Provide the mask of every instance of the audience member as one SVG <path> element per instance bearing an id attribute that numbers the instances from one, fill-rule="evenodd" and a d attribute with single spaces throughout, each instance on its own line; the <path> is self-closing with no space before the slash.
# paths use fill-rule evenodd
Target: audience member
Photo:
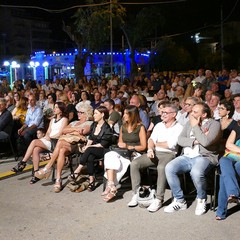
<path id="1" fill-rule="evenodd" d="M 13 123 L 12 114 L 7 109 L 7 104 L 5 99 L 4 98 L 0 98 L 0 139 L 5 139 L 10 136 L 11 136 L 11 134 Z"/>
<path id="2" fill-rule="evenodd" d="M 238 94 L 240 93 L 240 76 L 239 78 L 237 70 L 233 69 L 235 70 L 231 70 L 230 75 L 229 81 L 230 83 L 230 90 L 231 90 L 233 95 Z"/>
<path id="3" fill-rule="evenodd" d="M 221 173 L 220 176 L 220 183 L 218 197 L 218 206 L 216 214 L 216 220 L 224 220 L 227 216 L 227 209 L 228 203 L 239 203 L 240 192 L 239 185 L 237 177 L 240 177 L 240 165 L 239 156 L 234 157 L 234 153 L 239 153 L 240 151 L 239 143 L 240 137 L 240 129 L 237 124 L 231 133 L 227 140 L 226 147 L 228 151 L 233 153 L 222 157 L 219 161 Z"/>
<path id="4" fill-rule="evenodd" d="M 43 116 L 42 109 L 38 106 L 36 104 L 36 99 L 34 95 L 30 95 L 28 99 L 29 104 L 28 109 L 26 114 L 26 118 L 24 123 L 22 127 L 18 130 L 18 134 L 24 138 L 25 142 L 24 147 L 27 148 L 33 139 L 36 138 L 36 133 L 38 128 L 42 128 L 43 126 Z"/>
<path id="5" fill-rule="evenodd" d="M 138 94 L 134 94 L 131 98 L 130 101 L 130 105 L 136 106 L 138 108 L 139 112 L 140 118 L 142 122 L 145 127 L 146 131 L 147 130 L 150 124 L 150 120 L 148 115 L 146 111 L 141 108 L 141 104 L 140 99 Z"/>
<path id="6" fill-rule="evenodd" d="M 177 139 L 181 132 L 183 127 L 178 123 L 176 121 L 176 117 L 178 110 L 175 105 L 171 104 L 166 104 L 161 113 L 162 122 L 157 124 L 154 128 L 152 133 L 148 141 L 148 149 L 147 154 L 143 154 L 143 155 L 134 159 L 131 163 L 130 169 L 131 173 L 131 180 L 132 184 L 133 196 L 131 200 L 128 204 L 129 207 L 133 207 L 137 205 L 137 191 L 140 186 L 141 179 L 140 174 L 140 170 L 152 166 L 157 166 L 158 173 L 157 188 L 156 197 L 152 203 L 147 209 L 151 212 L 154 212 L 161 208 L 163 202 L 166 185 L 165 167 L 167 163 L 171 161 L 175 156 L 177 152 Z"/>
<path id="7" fill-rule="evenodd" d="M 52 168 L 53 164 L 57 161 L 57 168 L 56 179 L 54 187 L 54 192 L 60 192 L 62 189 L 62 184 L 61 175 L 62 171 L 65 161 L 65 157 L 70 153 L 79 151 L 78 146 L 75 141 L 71 136 L 76 136 L 80 140 L 85 138 L 85 135 L 89 134 L 92 121 L 88 119 L 92 119 L 92 114 L 93 110 L 90 104 L 81 102 L 76 106 L 78 113 L 79 120 L 69 123 L 69 125 L 63 129 L 62 134 L 66 137 L 61 139 L 57 143 L 50 160 L 48 164 L 42 169 L 36 172 L 35 173 L 35 177 L 39 179 L 48 178 L 52 172 Z"/>
<path id="8" fill-rule="evenodd" d="M 218 155 L 217 151 L 219 146 L 218 144 L 221 136 L 221 130 L 220 123 L 211 118 L 211 109 L 204 103 L 198 103 L 193 107 L 192 112 L 189 117 L 189 123 L 184 126 L 183 130 L 178 139 L 178 144 L 183 147 L 183 155 L 176 158 L 167 164 L 165 169 L 167 180 L 172 192 L 174 198 L 173 202 L 164 209 L 165 212 L 172 213 L 179 210 L 184 210 L 188 208 L 179 182 L 178 174 L 181 173 L 190 172 L 191 177 L 197 191 L 197 204 L 195 212 L 196 215 L 203 215 L 206 211 L 206 201 L 207 197 L 206 188 L 206 174 L 210 168 L 217 164 L 218 160 Z"/>
<path id="9" fill-rule="evenodd" d="M 146 131 L 144 126 L 142 125 L 137 106 L 130 105 L 125 108 L 123 118 L 123 124 L 120 130 L 119 140 L 118 143 L 118 147 L 126 149 L 133 151 L 141 152 L 145 150 L 147 146 Z M 127 170 L 130 163 L 130 160 L 122 156 L 116 151 L 111 151 L 106 153 L 104 157 L 105 175 L 108 180 L 107 185 L 105 190 L 102 194 L 103 200 L 107 202 L 111 200 L 116 196 L 117 190 L 116 186 L 119 182 Z"/>
<path id="10" fill-rule="evenodd" d="M 65 117 L 65 113 L 66 107 L 64 103 L 59 102 L 55 104 L 54 111 L 54 117 L 50 122 L 49 127 L 47 131 L 45 136 L 39 139 L 36 139 L 32 141 L 27 150 L 25 155 L 21 161 L 12 169 L 12 171 L 18 173 L 18 172 L 22 172 L 23 170 L 26 166 L 26 164 L 32 156 L 32 160 L 34 169 L 34 172 L 37 172 L 39 168 L 40 155 L 39 154 L 44 151 L 47 150 L 49 151 L 53 149 L 57 139 L 61 136 L 64 129 L 67 125 L 69 120 Z M 40 180 L 40 179 L 34 176 L 31 180 L 29 184 L 33 184 Z"/>

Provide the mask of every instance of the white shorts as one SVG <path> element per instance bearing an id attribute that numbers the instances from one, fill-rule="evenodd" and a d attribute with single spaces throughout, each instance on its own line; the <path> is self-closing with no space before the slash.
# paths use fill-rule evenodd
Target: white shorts
<path id="1" fill-rule="evenodd" d="M 44 138 L 40 138 L 39 141 L 40 139 L 45 146 L 46 146 L 49 151 L 51 150 L 51 141 L 48 140 Z"/>

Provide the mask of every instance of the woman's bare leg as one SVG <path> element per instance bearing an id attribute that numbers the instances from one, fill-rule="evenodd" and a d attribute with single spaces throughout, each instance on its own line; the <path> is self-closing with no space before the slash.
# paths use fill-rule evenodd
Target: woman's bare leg
<path id="1" fill-rule="evenodd" d="M 27 162 L 32 155 L 34 150 L 34 148 L 39 147 L 37 148 L 41 148 L 43 150 L 47 150 L 47 148 L 43 143 L 41 140 L 37 139 L 36 139 L 32 141 L 29 146 L 23 159 L 22 160 L 23 162 Z"/>
<path id="2" fill-rule="evenodd" d="M 57 161 L 57 165 L 56 178 L 59 179 L 61 178 L 62 171 L 65 161 L 65 159 L 66 155 L 70 153 L 71 147 L 67 148 L 61 148 L 59 152 L 59 155 Z"/>
<path id="3" fill-rule="evenodd" d="M 46 166 L 45 167 L 45 168 L 50 169 L 53 165 L 57 159 L 59 155 L 59 153 L 62 148 L 66 148 L 66 149 L 70 148 L 71 150 L 71 144 L 63 140 L 59 140 L 61 141 L 58 141 L 56 146 L 54 150 L 50 160 Z"/>
<path id="4" fill-rule="evenodd" d="M 37 171 L 39 169 L 40 155 L 40 154 L 43 150 L 43 149 L 39 147 L 35 147 L 32 154 L 32 159 L 34 170 L 35 171 Z"/>

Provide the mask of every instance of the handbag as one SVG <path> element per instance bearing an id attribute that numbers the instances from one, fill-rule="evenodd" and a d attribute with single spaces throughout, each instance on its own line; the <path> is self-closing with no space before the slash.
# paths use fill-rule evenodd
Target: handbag
<path id="1" fill-rule="evenodd" d="M 126 148 L 122 148 L 115 146 L 110 146 L 110 150 L 116 152 L 121 156 L 125 158 L 130 160 L 132 156 L 133 152 L 133 150 L 130 150 Z"/>
<path id="2" fill-rule="evenodd" d="M 240 161 L 240 153 L 233 151 L 232 151 L 228 149 L 226 149 L 225 152 L 226 153 L 222 156 L 227 157 L 229 157 L 236 161 Z M 237 140 L 235 144 L 236 146 L 240 146 L 240 140 Z"/>
<path id="3" fill-rule="evenodd" d="M 226 153 L 222 156 L 231 158 L 236 161 L 240 161 L 240 153 L 232 151 L 231 151 L 228 149 L 226 149 L 225 152 Z"/>
<path id="4" fill-rule="evenodd" d="M 150 187 L 148 187 L 142 186 L 138 188 L 137 193 L 137 200 L 139 207 L 145 208 L 149 207 L 156 197 L 155 193 L 155 189 L 154 189 Z"/>
<path id="5" fill-rule="evenodd" d="M 64 135 L 61 135 L 59 139 L 60 140 L 64 140 L 69 143 L 71 144 L 75 144 L 79 142 L 86 142 L 87 140 L 85 136 L 81 135 L 75 135 L 68 134 Z"/>

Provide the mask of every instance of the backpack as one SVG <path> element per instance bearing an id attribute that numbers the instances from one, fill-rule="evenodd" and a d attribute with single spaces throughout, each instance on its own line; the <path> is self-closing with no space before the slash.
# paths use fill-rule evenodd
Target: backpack
<path id="1" fill-rule="evenodd" d="M 146 208 L 150 206 L 150 205 L 156 197 L 155 193 L 155 189 L 153 189 L 150 187 L 148 187 L 142 186 L 138 188 L 137 193 L 137 201 L 139 206 L 143 208 Z"/>

